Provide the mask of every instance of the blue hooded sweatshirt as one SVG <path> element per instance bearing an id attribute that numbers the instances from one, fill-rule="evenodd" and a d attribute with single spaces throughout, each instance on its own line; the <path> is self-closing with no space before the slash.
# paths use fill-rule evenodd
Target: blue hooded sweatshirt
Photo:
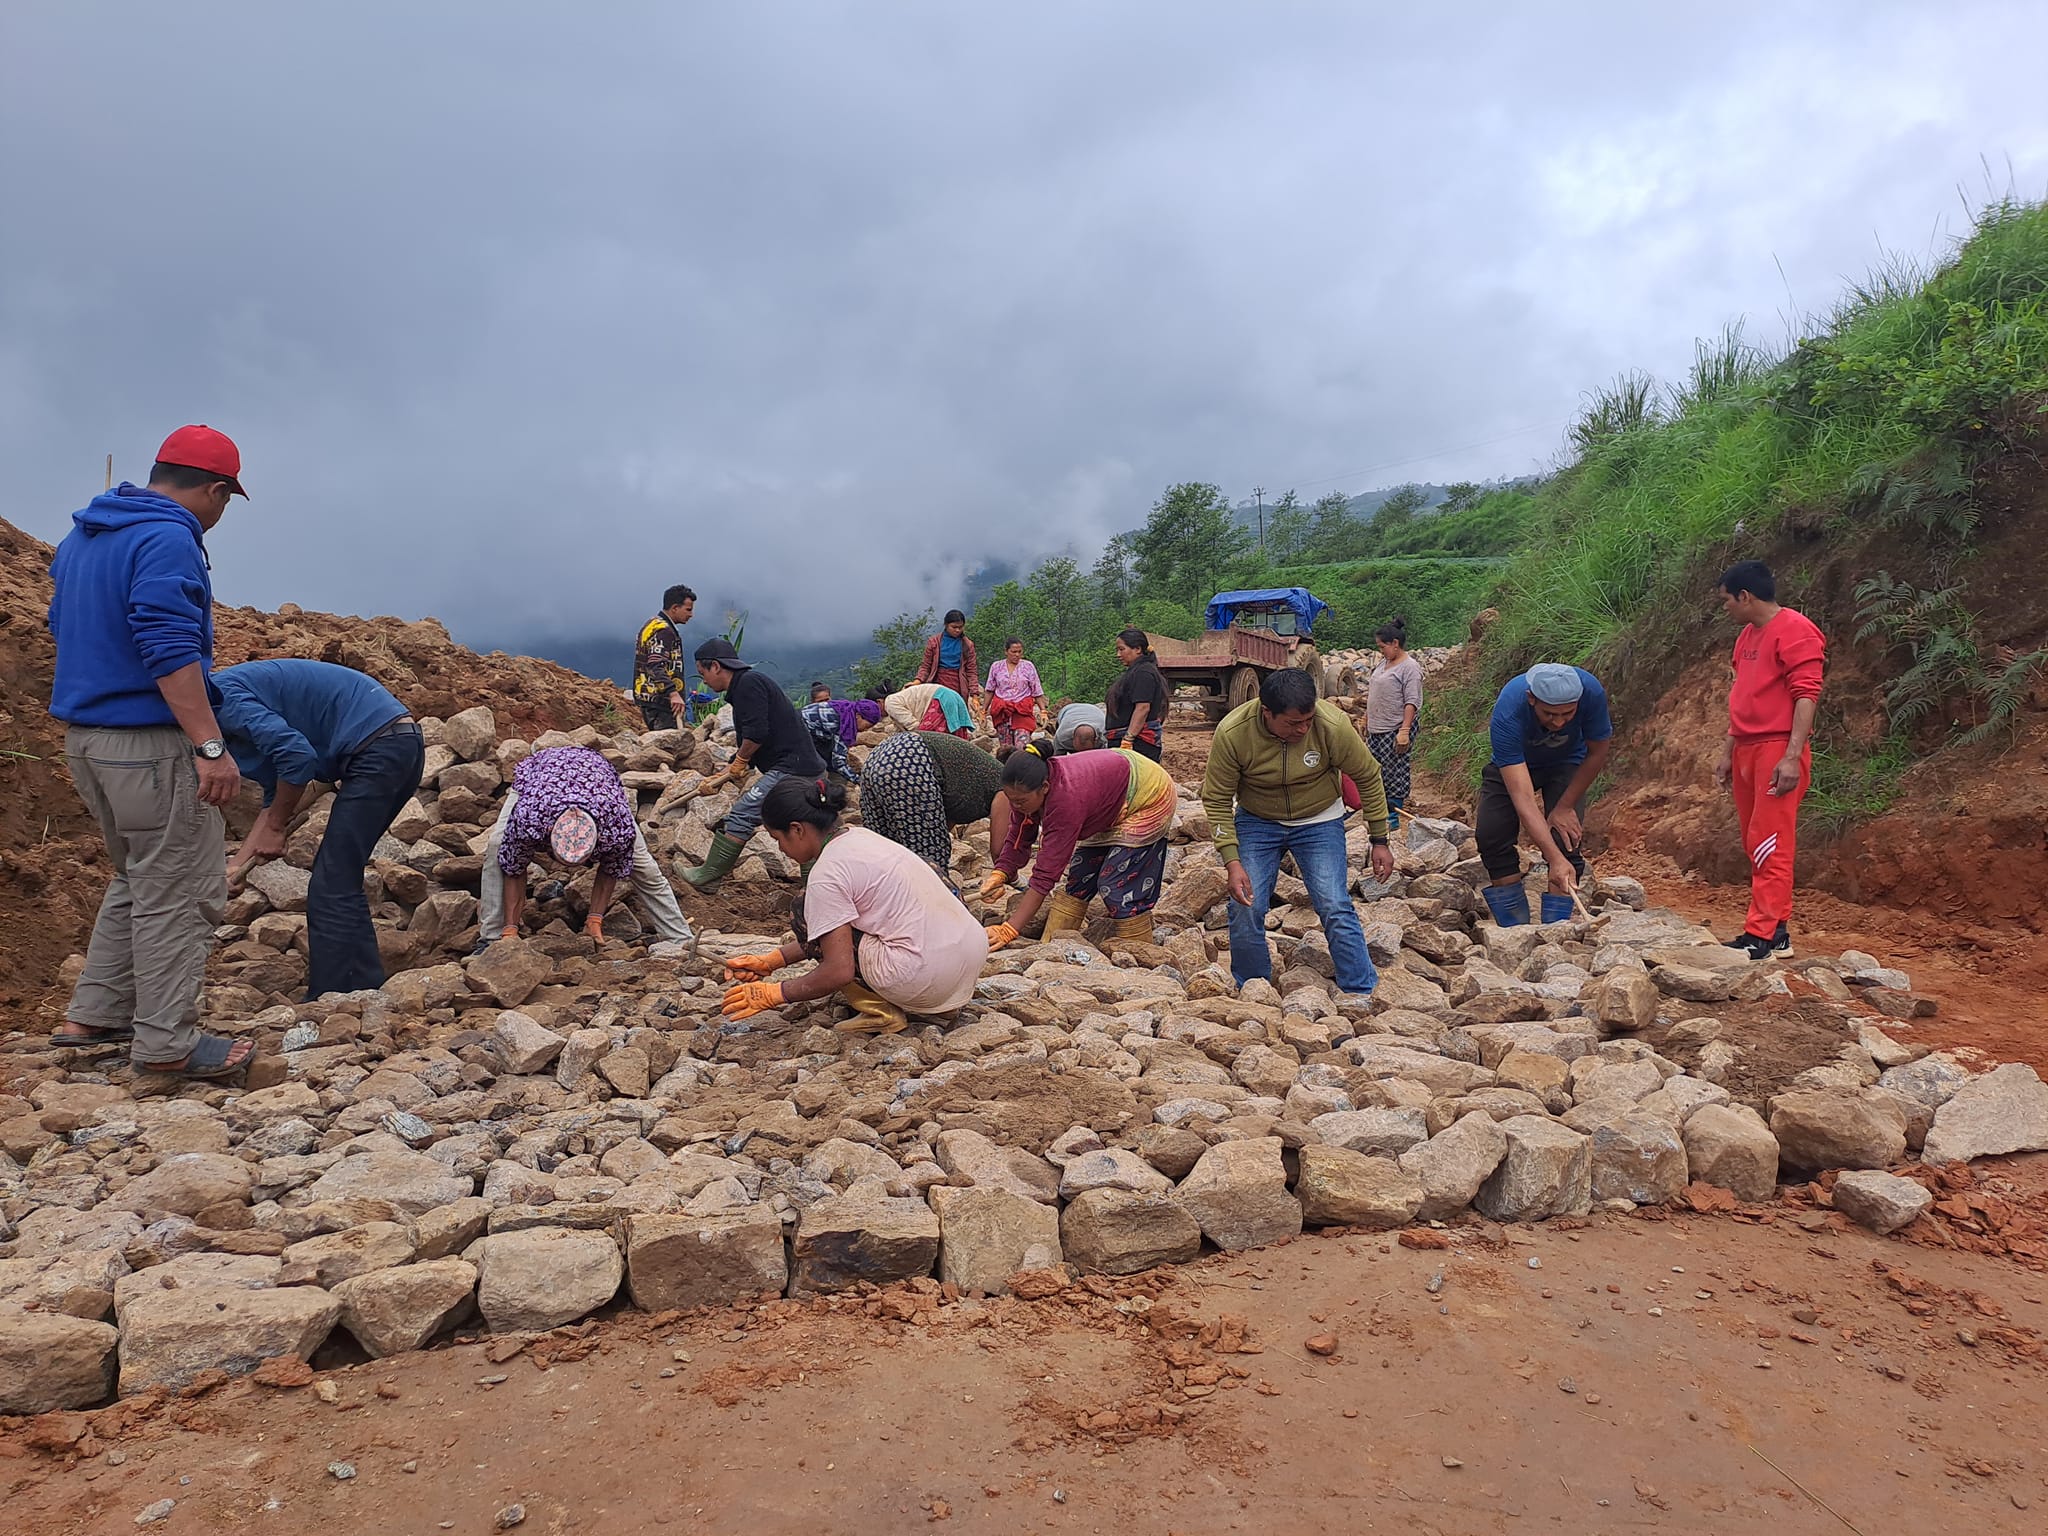
<path id="1" fill-rule="evenodd" d="M 166 496 L 125 482 L 73 515 L 74 529 L 60 542 L 51 566 L 54 588 L 48 619 L 57 649 L 51 711 L 57 719 L 82 726 L 136 728 L 172 726 L 176 720 L 155 682 L 197 661 L 210 671 L 213 646 L 212 593 L 201 524 L 192 513 Z"/>

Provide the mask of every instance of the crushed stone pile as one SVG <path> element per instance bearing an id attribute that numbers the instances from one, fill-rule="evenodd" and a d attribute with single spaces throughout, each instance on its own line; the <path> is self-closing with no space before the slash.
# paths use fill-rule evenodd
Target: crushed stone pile
<path id="1" fill-rule="evenodd" d="M 1051 1270 L 1121 1277 L 1322 1227 L 1380 1231 L 1428 1223 L 1523 1222 L 1642 1206 L 1773 1201 L 1781 1183 L 1829 1172 L 1836 1209 L 1881 1232 L 1918 1220 L 1932 1196 L 1896 1170 L 2048 1146 L 2048 1088 L 2024 1065 L 1976 1073 L 1905 1038 L 1934 1005 L 1901 974 L 1860 953 L 1754 965 L 1615 876 L 1591 885 L 1589 918 L 1507 930 L 1485 922 L 1470 828 L 1422 818 L 1404 827 L 1395 877 L 1354 888 L 1382 984 L 1370 999 L 1336 994 L 1327 946 L 1300 880 L 1285 874 L 1269 924 L 1277 979 L 1236 988 L 1228 972 L 1224 879 L 1191 788 L 1184 789 L 1155 944 L 1109 943 L 1104 925 L 992 954 L 972 1005 L 889 1038 L 838 1033 L 833 1000 L 723 1022 L 719 960 L 774 943 L 779 925 L 704 934 L 700 956 L 639 944 L 638 918 L 620 909 L 600 943 L 576 933 L 587 876 L 539 896 L 533 935 L 470 955 L 483 839 L 513 765 L 538 745 L 590 744 L 618 765 L 663 865 L 697 857 L 734 790 L 694 794 L 733 750 L 720 731 L 500 737 L 490 709 L 427 722 L 424 782 L 367 875 L 392 979 L 380 990 L 303 1002 L 304 889 L 323 804 L 309 806 L 285 860 L 256 871 L 222 934 L 205 1000 L 210 1026 L 257 1038 L 260 1055 L 242 1086 L 138 1084 L 117 1056 L 83 1060 L 22 1032 L 0 1041 L 0 1412 L 37 1412 L 189 1387 L 278 1358 L 413 1350 L 456 1328 L 532 1335 L 623 1301 L 654 1312 L 762 1294 L 819 1295 L 914 1278 L 961 1295 L 1042 1289 Z M 735 878 L 786 900 L 795 871 L 759 838 Z M 963 884 L 984 859 L 971 827 L 955 852 Z"/>

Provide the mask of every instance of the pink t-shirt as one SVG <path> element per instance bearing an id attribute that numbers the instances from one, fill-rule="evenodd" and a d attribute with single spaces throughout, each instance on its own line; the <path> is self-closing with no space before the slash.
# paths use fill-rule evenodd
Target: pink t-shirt
<path id="1" fill-rule="evenodd" d="M 988 690 L 998 698 L 1008 702 L 1019 703 L 1043 696 L 1043 689 L 1033 663 L 1026 659 L 1013 668 L 1006 658 L 999 658 L 990 668 L 987 683 Z"/>
<path id="2" fill-rule="evenodd" d="M 857 962 L 867 986 L 899 1006 L 917 1012 L 941 1013 L 957 1009 L 971 998 L 989 949 L 985 931 L 922 858 L 903 846 L 864 828 L 852 827 L 831 838 L 813 866 L 804 893 L 806 931 L 814 942 L 832 930 L 849 924 L 861 934 Z"/>

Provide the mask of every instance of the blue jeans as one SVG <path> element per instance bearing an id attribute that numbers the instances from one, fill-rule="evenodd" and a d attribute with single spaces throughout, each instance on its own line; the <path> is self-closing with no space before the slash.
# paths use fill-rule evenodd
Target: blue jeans
<path id="1" fill-rule="evenodd" d="M 763 803 L 770 790 L 779 782 L 794 775 L 778 770 L 764 770 L 742 794 L 726 817 L 722 829 L 726 837 L 745 844 L 761 826 Z"/>
<path id="2" fill-rule="evenodd" d="M 324 834 L 312 867 L 307 900 L 309 968 L 307 997 L 377 988 L 386 978 L 362 883 L 374 847 L 418 789 L 424 757 L 419 727 L 407 723 L 357 748 L 343 766 Z"/>
<path id="3" fill-rule="evenodd" d="M 1239 859 L 1251 881 L 1253 901 L 1249 907 L 1230 901 L 1227 905 L 1233 976 L 1240 985 L 1253 978 L 1271 979 L 1271 957 L 1264 925 L 1277 880 L 1282 854 L 1292 853 L 1323 926 L 1334 964 L 1336 985 L 1345 993 L 1367 994 L 1376 988 L 1377 976 L 1350 893 L 1344 819 L 1339 818 L 1306 826 L 1290 827 L 1237 810 L 1235 817 Z"/>

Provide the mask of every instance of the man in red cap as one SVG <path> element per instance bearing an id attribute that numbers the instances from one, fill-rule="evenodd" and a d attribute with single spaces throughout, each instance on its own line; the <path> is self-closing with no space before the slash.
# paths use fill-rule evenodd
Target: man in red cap
<path id="1" fill-rule="evenodd" d="M 139 1071 L 177 1077 L 218 1078 L 243 1072 L 254 1044 L 206 1034 L 198 1026 L 199 995 L 213 933 L 226 907 L 224 829 L 220 811 L 239 791 L 239 775 L 212 709 L 209 681 L 213 644 L 212 593 L 203 536 L 220 521 L 232 496 L 242 495 L 240 454 L 230 438 L 206 426 L 186 426 L 171 434 L 158 451 L 145 488 L 124 482 L 77 513 L 52 562 L 53 594 L 47 619 L 57 648 L 51 713 L 67 723 L 66 758 L 81 798 L 100 824 L 114 871 L 95 923 L 83 970 L 53 1044 L 75 1048 L 126 1044 Z"/>

